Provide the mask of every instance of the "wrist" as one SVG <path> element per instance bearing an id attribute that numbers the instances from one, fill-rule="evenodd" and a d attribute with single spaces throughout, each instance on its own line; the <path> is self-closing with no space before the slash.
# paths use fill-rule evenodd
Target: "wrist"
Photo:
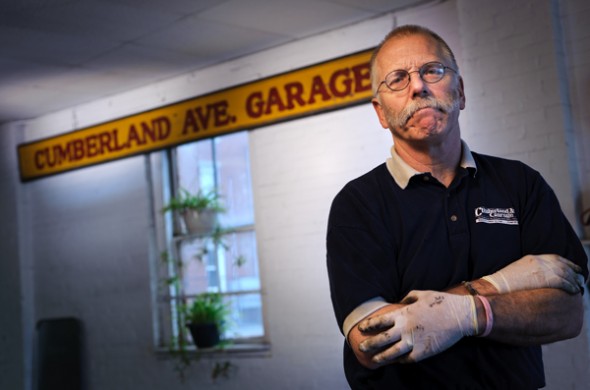
<path id="1" fill-rule="evenodd" d="M 480 336 L 485 332 L 486 324 L 486 320 L 485 309 L 481 300 L 477 298 L 474 295 L 474 299 L 476 315 L 478 327 L 476 330 L 475 336 Z"/>
<path id="2" fill-rule="evenodd" d="M 495 295 L 499 294 L 498 290 L 490 283 L 483 279 L 477 279 L 473 281 L 465 281 L 449 289 L 445 290 L 446 293 L 454 294 L 459 295 L 481 295 L 488 296 Z"/>
<path id="3" fill-rule="evenodd" d="M 476 295 L 481 295 L 486 296 L 495 295 L 499 294 L 498 290 L 489 282 L 487 280 L 481 279 L 477 279 L 471 282 L 470 281 L 471 286 L 476 290 L 478 294 Z"/>
<path id="4" fill-rule="evenodd" d="M 490 303 L 486 297 L 482 295 L 477 295 L 475 300 L 478 326 L 477 336 L 482 337 L 488 337 L 493 328 L 494 318 Z"/>

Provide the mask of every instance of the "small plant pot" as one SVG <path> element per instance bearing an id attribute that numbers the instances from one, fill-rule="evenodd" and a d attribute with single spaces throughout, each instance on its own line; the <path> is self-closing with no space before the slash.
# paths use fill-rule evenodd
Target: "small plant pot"
<path id="1" fill-rule="evenodd" d="M 182 213 L 184 220 L 186 228 L 189 234 L 202 235 L 206 235 L 210 234 L 214 231 L 216 224 L 216 220 L 217 212 L 213 210 L 203 210 L 199 211 L 193 210 L 187 210 Z"/>
<path id="2" fill-rule="evenodd" d="M 220 341 L 220 335 L 219 330 L 217 324 L 213 323 L 196 324 L 190 323 L 186 325 L 189 329 L 193 340 L 195 345 L 199 348 L 210 348 L 216 346 Z"/>

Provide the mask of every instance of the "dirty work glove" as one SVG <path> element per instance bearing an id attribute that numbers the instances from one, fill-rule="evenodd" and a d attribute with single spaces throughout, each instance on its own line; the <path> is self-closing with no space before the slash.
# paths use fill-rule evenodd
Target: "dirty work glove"
<path id="1" fill-rule="evenodd" d="M 581 273 L 581 267 L 566 259 L 554 254 L 545 254 L 541 255 L 527 255 L 503 268 L 495 273 L 481 278 L 492 284 L 500 294 L 515 291 L 543 288 L 556 288 L 564 290 L 572 295 L 578 293 L 583 290 L 584 279 Z"/>
<path id="2" fill-rule="evenodd" d="M 373 361 L 380 365 L 396 362 L 416 362 L 437 354 L 449 348 L 463 337 L 476 334 L 478 326 L 474 297 L 469 295 L 456 295 L 433 291 L 411 291 L 401 303 L 407 306 L 384 314 L 363 320 L 359 324 L 359 330 L 364 333 L 381 332 L 367 339 L 358 346 L 361 351 L 369 354 L 374 353 Z"/>

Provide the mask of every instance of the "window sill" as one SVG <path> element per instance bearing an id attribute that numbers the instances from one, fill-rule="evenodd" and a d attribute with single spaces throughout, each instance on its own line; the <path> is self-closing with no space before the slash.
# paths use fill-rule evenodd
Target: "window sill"
<path id="1" fill-rule="evenodd" d="M 186 346 L 186 351 L 188 355 L 203 358 L 209 358 L 213 359 L 218 358 L 255 358 L 270 357 L 271 353 L 271 346 L 267 343 L 242 343 L 238 344 L 232 344 L 221 347 L 198 349 L 193 345 Z M 158 356 L 163 358 L 175 355 L 178 351 L 163 347 L 158 347 L 155 351 Z"/>

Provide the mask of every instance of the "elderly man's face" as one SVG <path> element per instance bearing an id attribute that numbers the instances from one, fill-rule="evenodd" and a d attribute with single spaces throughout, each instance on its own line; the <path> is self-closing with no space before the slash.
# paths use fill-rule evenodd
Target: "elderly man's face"
<path id="1" fill-rule="evenodd" d="M 453 71 L 447 71 L 442 79 L 435 83 L 425 83 L 417 72 L 410 74 L 410 83 L 406 88 L 400 91 L 392 91 L 384 85 L 380 86 L 377 95 L 373 100 L 373 104 L 383 127 L 391 130 L 397 140 L 418 141 L 436 140 L 446 137 L 450 132 L 459 130 L 458 121 L 459 111 L 465 107 L 465 100 L 462 82 L 459 77 Z M 375 67 L 378 79 L 382 80 L 392 71 L 401 69 L 411 72 L 418 71 L 422 65 L 431 62 L 439 62 L 446 66 L 453 66 L 443 54 L 436 42 L 430 38 L 420 35 L 405 37 L 395 38 L 387 42 L 382 48 L 376 60 Z"/>

